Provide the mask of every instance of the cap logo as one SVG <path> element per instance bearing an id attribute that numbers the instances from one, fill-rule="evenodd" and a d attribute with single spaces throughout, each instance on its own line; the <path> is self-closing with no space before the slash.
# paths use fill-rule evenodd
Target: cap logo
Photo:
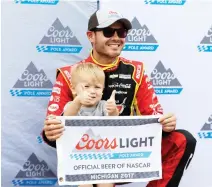
<path id="1" fill-rule="evenodd" d="M 118 14 L 118 13 L 113 11 L 109 11 L 109 14 Z"/>
<path id="2" fill-rule="evenodd" d="M 113 11 L 109 11 L 108 14 L 108 19 L 113 19 L 120 18 L 120 16 L 117 12 Z"/>

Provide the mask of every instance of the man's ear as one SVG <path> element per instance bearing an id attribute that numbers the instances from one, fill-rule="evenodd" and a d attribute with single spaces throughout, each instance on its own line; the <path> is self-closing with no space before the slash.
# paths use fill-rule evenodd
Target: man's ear
<path id="1" fill-rule="evenodd" d="M 87 36 L 90 42 L 93 43 L 94 43 L 95 37 L 95 33 L 92 31 L 87 31 Z"/>

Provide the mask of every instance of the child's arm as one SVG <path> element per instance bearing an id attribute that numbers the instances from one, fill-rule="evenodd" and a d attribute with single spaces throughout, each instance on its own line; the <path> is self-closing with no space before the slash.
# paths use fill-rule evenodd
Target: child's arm
<path id="1" fill-rule="evenodd" d="M 77 96 L 75 97 L 73 101 L 68 103 L 66 107 L 65 105 L 64 112 L 64 114 L 62 115 L 67 116 L 76 116 L 78 113 L 82 105 L 86 105 L 92 98 L 90 94 L 87 92 L 83 86 L 81 86 L 81 90 Z"/>
<path id="2" fill-rule="evenodd" d="M 81 107 L 81 103 L 79 97 L 74 97 L 76 98 L 72 101 L 68 103 L 67 104 L 65 107 L 64 113 L 63 116 L 76 116 L 78 113 Z"/>

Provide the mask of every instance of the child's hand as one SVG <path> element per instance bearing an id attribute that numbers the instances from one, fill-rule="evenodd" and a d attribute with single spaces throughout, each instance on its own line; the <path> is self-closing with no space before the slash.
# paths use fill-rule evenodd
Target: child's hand
<path id="1" fill-rule="evenodd" d="M 113 91 L 110 97 L 106 102 L 106 110 L 109 116 L 118 116 L 119 114 L 116 104 L 115 98 L 116 90 L 113 90 Z"/>
<path id="2" fill-rule="evenodd" d="M 90 93 L 89 93 L 85 90 L 84 86 L 81 86 L 81 90 L 79 94 L 78 94 L 76 98 L 78 99 L 81 105 L 86 105 L 90 104 L 91 100 L 92 102 L 92 97 Z"/>

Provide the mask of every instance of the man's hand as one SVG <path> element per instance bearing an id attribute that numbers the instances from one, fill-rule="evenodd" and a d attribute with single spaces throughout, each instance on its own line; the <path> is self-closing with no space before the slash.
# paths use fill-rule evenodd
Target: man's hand
<path id="1" fill-rule="evenodd" d="M 44 127 L 43 129 L 46 136 L 49 141 L 54 141 L 60 137 L 63 133 L 64 129 L 65 131 L 63 124 L 62 126 L 61 121 L 56 119 L 56 117 L 51 115 L 52 116 L 47 117 L 47 118 L 44 123 Z"/>
<path id="2" fill-rule="evenodd" d="M 113 90 L 113 91 L 110 97 L 106 102 L 106 110 L 109 116 L 118 116 L 119 114 L 119 112 L 117 108 L 115 98 L 116 90 Z"/>
<path id="3" fill-rule="evenodd" d="M 167 132 L 171 132 L 175 130 L 176 126 L 176 120 L 177 120 L 175 115 L 171 113 L 164 115 L 163 116 L 159 118 L 159 122 L 163 125 L 162 126 L 163 131 Z"/>

